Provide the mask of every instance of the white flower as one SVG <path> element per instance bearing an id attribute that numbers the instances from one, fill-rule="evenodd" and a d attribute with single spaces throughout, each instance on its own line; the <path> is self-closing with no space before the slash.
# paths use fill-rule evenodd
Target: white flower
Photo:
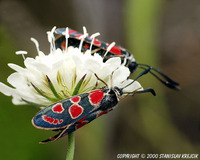
<path id="1" fill-rule="evenodd" d="M 132 82 L 134 80 L 127 79 L 130 73 L 128 68 L 122 65 L 121 64 L 121 60 L 119 57 L 111 58 L 105 62 L 103 62 L 103 58 L 97 54 L 91 55 L 91 51 L 90 49 L 83 53 L 81 52 L 80 48 L 75 48 L 70 46 L 64 51 L 55 48 L 54 43 L 55 39 L 53 33 L 56 27 L 54 27 L 51 32 L 48 32 L 48 39 L 51 45 L 50 49 L 50 53 L 46 55 L 41 51 L 39 49 L 39 44 L 35 39 L 31 38 L 31 39 L 35 44 L 37 49 L 38 55 L 34 58 L 29 58 L 31 57 L 24 58 L 25 69 L 15 64 L 9 63 L 8 66 L 16 71 L 8 77 L 7 81 L 13 87 L 10 87 L 0 82 L 0 92 L 8 96 L 13 96 L 13 103 L 17 105 L 22 104 L 30 103 L 31 104 L 37 104 L 42 106 L 46 106 L 52 104 L 52 103 L 62 99 L 65 99 L 73 95 L 77 85 L 80 85 L 79 91 L 75 94 L 79 94 L 91 91 L 91 90 L 103 87 L 105 84 L 98 80 L 94 73 L 99 77 L 111 87 L 116 86 L 122 88 Z M 138 89 L 142 89 L 141 85 L 136 81 L 125 88 L 124 87 L 124 91 L 129 92 Z M 23 56 L 28 52 L 22 51 L 18 51 L 17 54 L 22 54 Z M 82 41 L 87 34 L 85 28 L 84 34 L 80 43 L 82 43 Z M 69 37 L 68 33 L 65 33 L 66 39 Z"/>

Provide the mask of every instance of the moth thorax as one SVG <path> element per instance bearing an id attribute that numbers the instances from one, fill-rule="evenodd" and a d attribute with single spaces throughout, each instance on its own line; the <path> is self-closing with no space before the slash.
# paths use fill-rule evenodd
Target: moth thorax
<path id="1" fill-rule="evenodd" d="M 116 86 L 113 88 L 113 91 L 115 94 L 119 102 L 119 98 L 123 95 L 122 89 L 121 89 Z"/>
<path id="2" fill-rule="evenodd" d="M 132 74 L 135 70 L 136 72 L 136 70 L 138 67 L 138 65 L 135 61 L 131 60 L 130 59 L 128 66 L 129 69 Z"/>

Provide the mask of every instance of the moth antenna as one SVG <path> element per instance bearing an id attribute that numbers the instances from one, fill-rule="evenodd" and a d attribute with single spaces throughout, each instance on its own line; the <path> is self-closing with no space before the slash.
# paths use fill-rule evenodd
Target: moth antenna
<path id="1" fill-rule="evenodd" d="M 148 73 L 149 71 L 150 73 L 151 67 L 150 67 L 148 68 L 139 74 L 132 82 L 125 86 L 126 87 L 121 88 L 122 90 L 127 87 L 134 83 L 134 82 L 142 76 Z"/>
<path id="2" fill-rule="evenodd" d="M 178 83 L 174 81 L 166 75 L 160 71 L 153 67 L 151 67 L 151 70 L 153 70 L 149 72 L 162 83 L 168 87 L 175 90 L 180 90 L 179 84 Z M 139 68 L 143 69 L 147 69 L 144 67 L 149 67 L 151 66 L 144 64 L 140 64 L 140 63 L 138 64 Z M 159 78 L 162 77 L 164 79 Z M 151 72 L 154 71 L 155 73 Z M 156 72 L 158 75 L 155 74 Z M 159 77 L 158 74 L 159 75 L 161 76 Z"/>
<path id="3" fill-rule="evenodd" d="M 144 90 L 134 92 L 137 93 L 146 93 L 150 92 L 152 95 L 156 96 L 156 92 L 153 90 L 155 89 L 149 88 Z"/>
<path id="4" fill-rule="evenodd" d="M 137 91 L 141 88 L 139 88 L 137 89 L 132 92 L 124 92 L 124 94 L 131 94 L 142 93 L 146 93 L 150 92 L 152 95 L 156 96 L 156 95 L 155 91 L 151 88 L 150 88 L 143 90 Z"/>
<path id="5" fill-rule="evenodd" d="M 100 78 L 98 77 L 96 73 L 94 73 L 94 74 L 98 80 L 99 80 L 103 83 L 108 87 L 108 84 Z"/>

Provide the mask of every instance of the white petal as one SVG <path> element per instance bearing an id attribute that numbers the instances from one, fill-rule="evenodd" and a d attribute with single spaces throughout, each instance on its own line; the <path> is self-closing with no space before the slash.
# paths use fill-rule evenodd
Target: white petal
<path id="1" fill-rule="evenodd" d="M 113 71 L 114 70 L 118 68 L 119 66 L 120 68 L 121 63 L 121 59 L 118 57 L 114 57 L 109 59 L 104 63 L 107 64 L 111 65 L 110 68 L 111 66 Z"/>
<path id="2" fill-rule="evenodd" d="M 96 71 L 99 71 L 97 70 L 101 68 L 101 64 L 99 63 L 97 63 L 99 62 L 94 59 L 90 58 L 91 59 L 87 59 L 84 63 L 83 66 L 84 64 L 85 69 L 92 72 L 92 73 L 96 73 Z"/>
<path id="3" fill-rule="evenodd" d="M 13 104 L 16 105 L 22 105 L 26 104 L 23 100 L 22 102 L 22 98 L 18 95 L 14 95 L 12 101 Z"/>
<path id="4" fill-rule="evenodd" d="M 111 75 L 113 71 L 114 73 L 118 67 L 119 68 L 121 65 L 121 61 L 119 57 L 113 57 L 115 58 L 111 58 L 104 63 L 102 62 L 100 62 L 104 64 L 102 64 L 102 68 L 99 68 L 95 73 L 102 79 L 106 78 L 106 76 L 107 78 L 109 74 L 111 79 Z"/>
<path id="5" fill-rule="evenodd" d="M 25 69 L 17 65 L 12 63 L 8 63 L 8 66 L 14 70 L 20 73 L 26 72 L 25 71 Z"/>
<path id="6" fill-rule="evenodd" d="M 0 82 L 0 92 L 6 95 L 6 96 L 10 96 L 16 94 L 16 93 L 15 89 L 12 88 Z"/>
<path id="7" fill-rule="evenodd" d="M 133 82 L 133 80 L 132 79 L 128 79 L 128 80 L 123 83 L 122 83 L 120 88 L 122 88 L 126 86 L 128 86 L 122 90 L 125 92 L 132 92 L 136 91 L 143 90 L 143 89 L 139 82 L 137 81 Z"/>
<path id="8" fill-rule="evenodd" d="M 113 83 L 113 84 L 117 85 L 117 84 L 126 80 L 130 74 L 130 72 L 128 68 L 124 66 L 120 66 L 117 70 L 115 70 L 112 77 Z"/>
<path id="9" fill-rule="evenodd" d="M 14 69 L 16 72 L 10 75 L 7 80 L 14 88 L 9 87 L 2 83 L 0 83 L 0 91 L 4 94 L 9 96 L 13 96 L 13 100 L 12 100 L 14 104 L 23 104 L 25 103 L 22 99 L 35 103 L 45 105 L 49 105 L 51 102 L 47 99 L 39 94 L 30 83 L 32 83 L 43 92 L 50 97 L 55 98 L 50 87 L 48 82 L 46 76 L 50 79 L 57 93 L 61 95 L 64 100 L 67 96 L 71 96 L 77 84 L 84 75 L 86 75 L 82 84 L 79 90 L 79 94 L 90 91 L 95 88 L 100 88 L 106 85 L 101 81 L 104 81 L 110 87 L 116 86 L 120 88 L 125 92 L 132 92 L 136 90 L 142 89 L 140 84 L 137 82 L 131 83 L 134 81 L 126 78 L 128 78 L 130 74 L 129 69 L 121 64 L 121 60 L 120 57 L 114 57 L 109 59 L 105 62 L 103 62 L 103 57 L 96 53 L 92 55 L 90 50 L 88 50 L 83 54 L 79 48 L 81 48 L 81 44 L 84 38 L 88 33 L 84 27 L 84 35 L 77 49 L 71 46 L 64 51 L 60 49 L 55 49 L 55 45 L 54 41 L 55 39 L 54 34 L 55 26 L 48 34 L 48 38 L 51 46 L 50 52 L 47 56 L 39 50 L 39 43 L 34 39 L 31 40 L 35 42 L 35 44 L 39 55 L 34 58 L 26 58 L 24 61 L 25 69 L 19 66 L 12 63 L 8 64 L 10 68 Z M 109 46 L 108 50 L 114 46 L 114 42 Z M 97 80 L 97 78 L 94 74 L 95 72 L 101 80 Z M 97 34 L 91 37 L 93 38 L 99 34 Z M 68 37 L 67 33 L 65 37 Z M 21 54 L 22 52 L 16 52 Z"/>
<path id="10" fill-rule="evenodd" d="M 21 88 L 25 88 L 23 87 L 27 85 L 25 78 L 26 77 L 24 77 L 17 72 L 16 72 L 12 74 L 7 78 L 8 83 L 9 83 L 14 87 Z"/>

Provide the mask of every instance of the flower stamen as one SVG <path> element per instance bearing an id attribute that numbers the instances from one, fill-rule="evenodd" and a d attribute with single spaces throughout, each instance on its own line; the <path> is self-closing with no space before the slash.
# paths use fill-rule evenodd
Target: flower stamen
<path id="1" fill-rule="evenodd" d="M 78 38 L 81 39 L 79 46 L 79 47 L 80 52 L 83 44 L 84 39 L 88 36 L 88 35 L 87 31 L 85 25 L 83 28 L 83 35 Z"/>
<path id="2" fill-rule="evenodd" d="M 106 57 L 107 53 L 115 46 L 115 42 L 112 42 L 108 47 L 106 53 L 105 51 L 104 57 Z"/>
<path id="3" fill-rule="evenodd" d="M 65 39 L 66 39 L 65 44 L 66 48 L 65 46 L 65 53 L 67 53 L 68 44 L 69 32 L 69 28 L 67 26 L 64 34 L 65 34 Z"/>
<path id="4" fill-rule="evenodd" d="M 118 57 L 109 57 L 107 61 L 104 61 L 105 58 L 94 52 L 103 51 L 104 49 L 98 46 L 95 46 L 97 40 L 94 38 L 101 34 L 97 33 L 91 35 L 90 39 L 91 43 L 87 41 L 83 42 L 88 35 L 86 28 L 84 26 L 83 29 L 84 35 L 79 34 L 76 36 L 80 36 L 78 46 L 74 40 L 70 38 L 70 31 L 67 27 L 62 33 L 66 40 L 65 44 L 66 46 L 65 51 L 55 47 L 55 41 L 54 32 L 56 28 L 55 26 L 51 31 L 47 32 L 48 40 L 50 43 L 50 53 L 46 55 L 40 50 L 38 41 L 32 37 L 31 40 L 35 44 L 38 55 L 34 58 L 23 56 L 28 53 L 25 51 L 20 51 L 16 52 L 17 55 L 21 54 L 24 60 L 25 68 L 19 66 L 14 64 L 8 64 L 8 66 L 16 71 L 8 77 L 8 83 L 10 83 L 12 87 L 7 86 L 0 82 L 0 92 L 8 96 L 13 96 L 13 103 L 17 105 L 22 104 L 29 104 L 34 105 L 47 106 L 60 100 L 68 98 L 72 96 L 88 92 L 92 90 L 104 87 L 105 85 L 111 87 L 116 86 L 123 89 L 124 91 L 129 92 L 133 90 L 132 88 L 138 88 L 142 86 L 138 82 L 130 84 L 131 79 L 128 79 L 130 73 L 128 68 L 121 65 L 122 58 Z M 115 44 L 113 41 L 108 47 L 104 55 L 105 56 L 110 53 L 110 51 Z M 114 70 L 119 69 L 113 76 L 110 76 Z M 83 48 L 84 42 L 89 46 Z M 100 78 L 95 77 L 94 72 Z"/>
<path id="5" fill-rule="evenodd" d="M 20 53 L 25 61 L 25 56 L 23 55 L 27 54 L 27 51 L 18 51 L 17 50 L 16 55 L 20 55 Z"/>
<path id="6" fill-rule="evenodd" d="M 55 43 L 55 38 L 54 34 L 56 27 L 55 25 L 52 29 L 52 30 L 47 32 L 48 38 L 48 40 L 50 44 L 50 53 L 51 53 L 56 50 L 55 45 L 54 41 Z"/>
<path id="7" fill-rule="evenodd" d="M 90 45 L 90 49 L 89 49 L 91 53 L 92 54 L 91 50 L 92 52 L 92 46 L 95 38 L 101 34 L 98 32 L 93 34 L 91 36 L 92 40 Z"/>

